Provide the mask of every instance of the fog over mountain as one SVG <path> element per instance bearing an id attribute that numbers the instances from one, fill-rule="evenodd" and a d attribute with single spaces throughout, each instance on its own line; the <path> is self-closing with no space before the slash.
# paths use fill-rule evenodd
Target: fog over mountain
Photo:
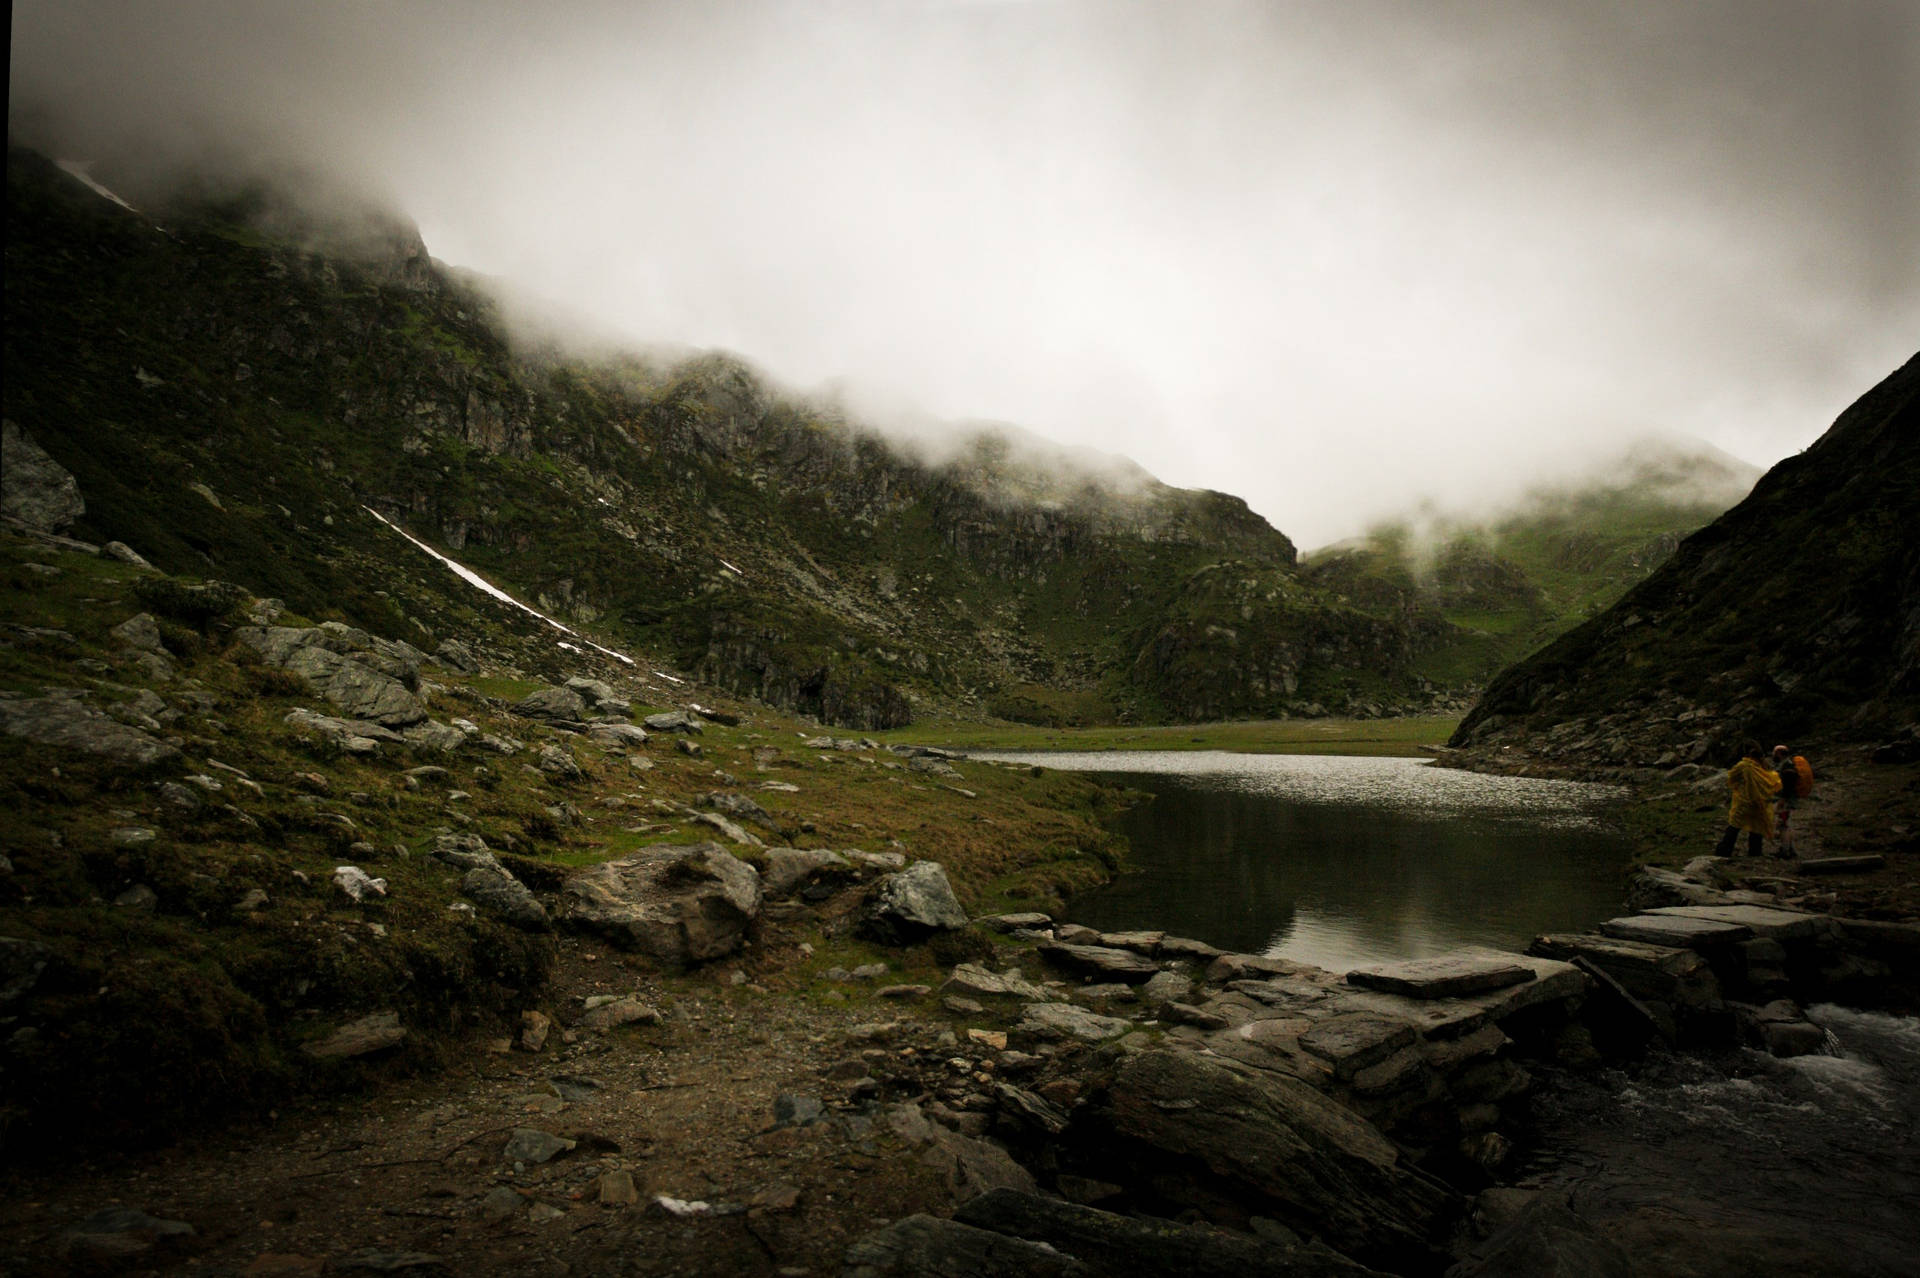
<path id="1" fill-rule="evenodd" d="M 828 386 L 872 414 L 1010 421 L 1058 441 L 1129 456 L 1170 482 L 1238 493 L 1305 547 L 1335 539 L 1429 495 L 1450 507 L 1509 499 L 1609 438 L 1683 431 L 1760 465 L 1805 447 L 1854 395 L 1909 355 L 1920 332 L 1920 17 L 1899 2 L 1420 5 L 1349 0 L 1274 5 L 1061 3 L 517 4 L 28 1 L 14 5 L 9 126 L 15 139 L 136 177 L 185 164 L 301 164 L 414 217 L 436 257 L 495 276 L 630 341 L 734 349 L 797 387 Z"/>

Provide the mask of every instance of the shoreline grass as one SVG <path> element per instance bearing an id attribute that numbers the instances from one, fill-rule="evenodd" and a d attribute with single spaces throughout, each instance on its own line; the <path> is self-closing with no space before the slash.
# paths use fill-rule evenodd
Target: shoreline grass
<path id="1" fill-rule="evenodd" d="M 1018 751 L 1218 750 L 1251 753 L 1312 754 L 1417 757 L 1429 752 L 1422 747 L 1444 743 L 1460 720 L 1456 715 L 1436 715 L 1381 719 L 1289 719 L 1175 725 L 1051 728 L 1022 725 L 930 721 L 873 735 L 888 744 L 915 744 L 947 748 Z"/>

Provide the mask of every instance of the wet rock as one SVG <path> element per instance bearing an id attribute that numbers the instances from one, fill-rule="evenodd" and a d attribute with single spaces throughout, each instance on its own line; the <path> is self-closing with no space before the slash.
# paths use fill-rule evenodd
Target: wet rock
<path id="1" fill-rule="evenodd" d="M 86 512 L 76 479 L 11 420 L 0 422 L 0 513 L 38 531 L 59 533 Z"/>
<path id="2" fill-rule="evenodd" d="M 761 891 L 756 872 L 715 842 L 681 847 L 655 847 L 574 873 L 565 881 L 560 915 L 568 927 L 597 934 L 667 963 L 681 966 L 723 956 L 739 949 L 747 925 L 760 911 Z"/>
<path id="3" fill-rule="evenodd" d="M 1513 1222 L 1476 1247 L 1459 1263 L 1447 1270 L 1446 1278 L 1534 1278 L 1539 1275 L 1551 1275 L 1555 1278 L 1632 1278 L 1638 1271 L 1625 1251 L 1601 1232 L 1561 1204 L 1540 1198 L 1521 1210 Z"/>
<path id="4" fill-rule="evenodd" d="M 1719 921 L 1681 917 L 1667 917 L 1655 914 L 1642 914 L 1612 919 L 1601 923 L 1598 930 L 1605 936 L 1673 948 L 1705 949 L 1728 945 L 1753 937 L 1753 931 L 1745 926 Z"/>
<path id="5" fill-rule="evenodd" d="M 1039 953 L 1049 961 L 1069 970 L 1103 979 L 1134 984 L 1142 984 L 1160 971 L 1158 963 L 1132 950 L 1093 945 L 1048 942 L 1039 945 Z"/>
<path id="6" fill-rule="evenodd" d="M 399 1046 L 407 1038 L 407 1032 L 395 1012 L 387 1011 L 372 1014 L 341 1027 L 324 1039 L 304 1045 L 302 1050 L 306 1055 L 319 1059 L 353 1058 L 383 1051 Z"/>
<path id="7" fill-rule="evenodd" d="M 549 919 L 545 909 L 526 886 L 504 870 L 493 868 L 475 868 L 466 872 L 461 885 L 462 894 L 475 902 L 478 906 L 512 926 L 527 931 L 539 932 L 549 929 Z"/>
<path id="8" fill-rule="evenodd" d="M 839 1278 L 1094 1278 L 1085 1264 L 1048 1246 L 928 1215 L 913 1215 L 860 1238 L 846 1252 Z"/>
<path id="9" fill-rule="evenodd" d="M 954 894 L 941 864 L 924 860 L 900 872 L 887 875 L 874 885 L 863 904 L 855 929 L 861 935 L 884 944 L 901 945 L 919 942 L 939 932 L 964 929 L 971 921 Z"/>
<path id="10" fill-rule="evenodd" d="M 0 699 L 0 732 L 38 744 L 91 755 L 129 770 L 147 769 L 179 758 L 179 750 L 145 731 L 120 722 L 74 698 L 49 694 L 39 698 Z"/>
<path id="11" fill-rule="evenodd" d="M 1826 929 L 1824 919 L 1816 915 L 1749 904 L 1724 904 L 1709 906 L 1663 907 L 1649 911 L 1643 917 L 1670 920 L 1680 919 L 1745 928 L 1751 936 L 1764 937 L 1783 942 L 1810 941 L 1823 934 Z"/>
<path id="12" fill-rule="evenodd" d="M 1158 1004 L 1170 1002 L 1184 1002 L 1192 996 L 1193 984 L 1190 978 L 1175 972 L 1163 971 L 1157 973 L 1139 987 L 1139 997 L 1150 1004 Z"/>
<path id="13" fill-rule="evenodd" d="M 1402 1164 L 1397 1148 L 1369 1124 L 1298 1080 L 1276 1073 L 1252 1070 L 1191 1052 L 1150 1049 L 1124 1059 L 1105 1093 L 1074 1122 L 1086 1143 L 1074 1142 L 1110 1178 L 1127 1171 L 1172 1200 L 1200 1204 L 1230 1202 L 1247 1212 L 1276 1218 L 1326 1239 L 1343 1253 L 1369 1264 L 1404 1272 L 1430 1271 L 1440 1258 L 1433 1244 L 1440 1227 L 1456 1215 L 1459 1203 L 1445 1187 Z"/>
<path id="14" fill-rule="evenodd" d="M 1089 1265 L 1094 1273 L 1102 1276 L 1179 1274 L 1184 1278 L 1324 1278 L 1339 1275 L 1358 1276 L 1375 1273 L 1326 1249 L 1276 1245 L 1261 1238 L 1208 1225 L 1183 1224 L 1168 1220 L 1127 1216 L 1017 1190 L 996 1189 L 965 1203 L 955 1213 L 954 1220 L 998 1233 L 1044 1243 Z"/>
<path id="15" fill-rule="evenodd" d="M 1291 976 L 1301 972 L 1301 965 L 1287 960 L 1256 955 L 1236 954 L 1224 954 L 1214 960 L 1208 967 L 1206 978 L 1212 984 L 1223 984 L 1238 980 L 1263 980 L 1278 976 Z"/>

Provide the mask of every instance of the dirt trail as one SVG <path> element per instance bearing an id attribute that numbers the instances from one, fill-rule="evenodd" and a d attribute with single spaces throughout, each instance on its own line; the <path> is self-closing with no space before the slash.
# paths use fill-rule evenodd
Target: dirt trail
<path id="1" fill-rule="evenodd" d="M 860 1033 L 900 1007 L 856 996 L 843 1006 L 730 981 L 737 965 L 685 978 L 656 978 L 583 942 L 565 940 L 555 1007 L 598 993 L 629 993 L 671 1010 L 663 1024 L 554 1035 L 540 1054 L 473 1040 L 466 1063 L 355 1098 L 283 1109 L 275 1120 L 233 1127 L 157 1152 L 8 1177 L 0 1219 L 0 1273 L 59 1274 L 86 1260 L 114 1272 L 317 1273 L 350 1269 L 467 1274 L 833 1274 L 850 1240 L 911 1211 L 951 1208 L 955 1168 L 921 1137 L 895 1131 L 886 1106 L 855 1103 L 849 1092 L 874 1088 L 837 1075 L 866 1075 L 848 1062 L 899 1061 L 889 1093 L 910 1093 L 913 1068 L 950 1069 L 940 1025 L 909 1019 L 888 1032 Z M 72 1234 L 90 1214 L 118 1205 L 193 1225 L 194 1233 L 115 1261 L 109 1243 L 74 1244 Z M 511 1165 L 502 1154 L 516 1127 L 537 1129 L 578 1142 L 552 1162 Z M 624 1206 L 599 1202 L 603 1173 L 629 1171 L 640 1200 Z M 700 1215 L 676 1216 L 656 1196 L 709 1205 Z M 776 1125 L 776 1100 L 800 1096 L 790 1125 Z M 824 1114 L 810 1122 L 809 1098 L 823 1103 Z"/>

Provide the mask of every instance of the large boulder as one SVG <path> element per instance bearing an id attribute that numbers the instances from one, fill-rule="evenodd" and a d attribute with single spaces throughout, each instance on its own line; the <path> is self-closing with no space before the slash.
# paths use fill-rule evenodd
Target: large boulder
<path id="1" fill-rule="evenodd" d="M 0 422 L 0 513 L 42 532 L 60 532 L 85 512 L 85 505 L 73 475 L 60 465 L 12 421 Z"/>
<path id="2" fill-rule="evenodd" d="M 246 627 L 237 632 L 237 638 L 255 649 L 266 663 L 299 675 L 350 718 L 369 720 L 394 729 L 418 723 L 428 718 L 426 708 L 414 694 L 423 655 L 406 643 L 379 639 L 336 622 L 313 627 Z"/>
<path id="3" fill-rule="evenodd" d="M 715 842 L 686 846 L 664 846 L 644 849 L 631 856 L 584 869 L 567 878 L 562 890 L 561 919 L 571 928 L 596 934 L 675 967 L 729 955 L 740 947 L 747 927 L 759 911 L 763 894 L 756 871 Z"/>
<path id="4" fill-rule="evenodd" d="M 1395 1145 L 1363 1119 L 1296 1079 L 1187 1051 L 1155 1049 L 1132 1055 L 1119 1066 L 1106 1090 L 1075 1119 L 1072 1144 L 1099 1169 L 1099 1177 L 1148 1188 L 1171 1207 L 1193 1206 L 1227 1221 L 1248 1214 L 1272 1217 L 1362 1262 L 1401 1272 L 1432 1272 L 1442 1260 L 1434 1242 L 1462 1206 L 1450 1190 L 1403 1162 Z"/>
<path id="5" fill-rule="evenodd" d="M 965 928 L 971 920 L 954 893 L 940 863 L 923 860 L 899 872 L 887 875 L 875 884 L 862 906 L 856 929 L 861 935 L 884 944 L 902 945 L 920 942 L 935 934 Z"/>
<path id="6" fill-rule="evenodd" d="M 547 913 L 528 888 L 504 869 L 477 867 L 468 871 L 462 881 L 462 893 L 488 912 L 515 927 L 528 931 L 546 931 L 549 924 Z"/>

